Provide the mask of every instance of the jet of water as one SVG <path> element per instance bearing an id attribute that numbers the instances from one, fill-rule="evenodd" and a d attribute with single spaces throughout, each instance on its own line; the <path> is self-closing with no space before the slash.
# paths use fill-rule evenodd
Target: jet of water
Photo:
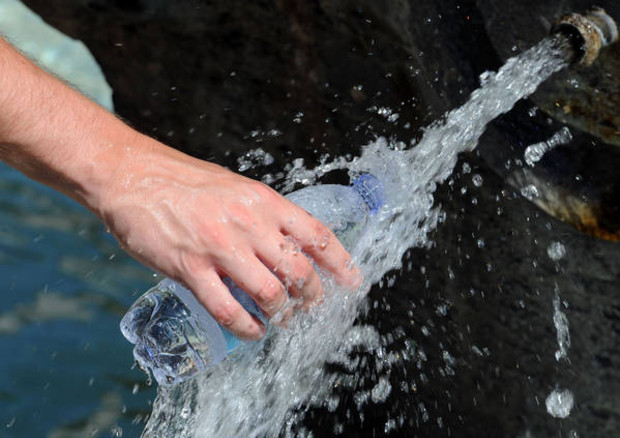
<path id="1" fill-rule="evenodd" d="M 171 388 L 160 388 L 151 418 L 143 436 L 205 437 L 222 436 L 263 437 L 290 433 L 303 415 L 304 406 L 319 406 L 334 410 L 340 401 L 329 395 L 335 386 L 349 384 L 326 372 L 323 367 L 328 361 L 355 371 L 357 364 L 348 353 L 354 351 L 381 352 L 379 335 L 373 327 L 353 325 L 365 302 L 365 291 L 388 271 L 401 268 L 404 251 L 429 244 L 427 236 L 437 225 L 440 213 L 434 206 L 434 189 L 452 173 L 459 153 L 473 150 L 489 122 L 511 109 L 518 100 L 532 93 L 541 82 L 566 65 L 566 53 L 556 39 L 549 38 L 519 56 L 509 59 L 498 72 L 484 74 L 484 84 L 472 94 L 467 102 L 427 128 L 421 141 L 408 151 L 389 146 L 387 139 L 380 139 L 365 147 L 361 156 L 350 161 L 339 159 L 309 171 L 297 163 L 294 174 L 311 181 L 327 169 L 348 169 L 351 174 L 372 173 L 383 181 L 388 202 L 369 224 L 369 229 L 355 248 L 353 256 L 365 275 L 365 283 L 358 294 L 331 293 L 323 304 L 306 313 L 297 315 L 286 329 L 271 327 L 265 342 L 244 349 L 199 379 Z M 385 399 L 390 392 L 389 383 L 356 398 L 363 403 Z M 326 290 L 336 291 L 327 278 Z"/>

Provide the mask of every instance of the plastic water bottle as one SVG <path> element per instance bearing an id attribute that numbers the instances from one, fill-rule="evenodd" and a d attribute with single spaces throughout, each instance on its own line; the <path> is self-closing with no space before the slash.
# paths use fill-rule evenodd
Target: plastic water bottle
<path id="1" fill-rule="evenodd" d="M 138 365 L 145 370 L 150 369 L 160 385 L 182 383 L 222 360 L 243 342 L 219 325 L 188 289 L 170 279 L 164 279 L 137 300 L 121 320 L 121 332 L 135 346 L 133 352 Z M 334 185 L 320 185 L 307 187 L 289 194 L 287 198 L 309 212 L 323 223 L 328 225 L 346 248 L 352 250 L 370 215 L 376 212 L 383 203 L 383 191 L 380 181 L 372 175 L 364 174 L 356 179 L 352 186 Z M 247 311 L 266 323 L 267 319 L 253 300 L 228 277 L 224 281 L 233 295 Z"/>

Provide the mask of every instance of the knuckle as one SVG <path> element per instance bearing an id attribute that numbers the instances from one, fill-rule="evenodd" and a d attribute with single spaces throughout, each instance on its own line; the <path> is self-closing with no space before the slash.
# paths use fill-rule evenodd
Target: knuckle
<path id="1" fill-rule="evenodd" d="M 309 224 L 308 222 L 309 228 L 314 234 L 330 233 L 330 229 L 324 224 L 316 218 L 312 216 L 309 216 L 308 218 Z"/>
<path id="2" fill-rule="evenodd" d="M 257 181 L 253 188 L 256 193 L 261 199 L 270 200 L 276 197 L 277 193 L 270 187 L 265 184 L 258 182 Z"/>
<path id="3" fill-rule="evenodd" d="M 297 280 L 305 280 L 314 275 L 315 271 L 313 267 L 307 259 L 299 263 L 295 271 L 295 276 Z"/>
<path id="4" fill-rule="evenodd" d="M 224 268 L 228 266 L 233 266 L 237 263 L 242 263 L 246 258 L 245 254 L 237 249 L 235 245 L 231 243 L 227 246 L 214 251 L 214 258 L 216 265 Z"/>
<path id="5" fill-rule="evenodd" d="M 252 211 L 247 206 L 240 202 L 228 206 L 228 211 L 230 219 L 235 224 L 244 226 L 248 223 L 252 221 Z"/>
<path id="6" fill-rule="evenodd" d="M 211 248 L 215 247 L 217 248 L 224 247 L 230 243 L 230 237 L 225 227 L 221 226 L 216 223 L 212 223 L 202 222 L 197 225 L 195 229 L 195 234 L 192 235 L 193 238 L 191 246 L 192 250 L 196 252 L 205 251 L 205 248 Z"/>
<path id="7" fill-rule="evenodd" d="M 194 278 L 195 274 L 196 273 L 203 269 L 203 264 L 200 258 L 193 255 L 194 254 L 189 254 L 185 251 L 181 251 L 178 255 L 177 263 L 175 264 L 176 268 L 172 274 L 179 278 L 185 278 L 187 282 Z"/>
<path id="8" fill-rule="evenodd" d="M 335 238 L 331 230 L 326 226 L 320 222 L 316 221 L 319 223 L 313 225 L 312 229 L 315 236 L 315 244 L 318 248 L 323 249 L 332 244 Z"/>
<path id="9" fill-rule="evenodd" d="M 278 282 L 273 281 L 269 279 L 257 292 L 256 297 L 259 302 L 264 305 L 270 307 L 278 303 L 284 293 L 284 287 Z"/>
<path id="10" fill-rule="evenodd" d="M 223 326 L 227 328 L 233 326 L 237 320 L 241 317 L 242 308 L 239 304 L 231 301 L 227 301 L 227 302 L 220 304 L 214 308 L 212 312 L 212 316 Z"/>

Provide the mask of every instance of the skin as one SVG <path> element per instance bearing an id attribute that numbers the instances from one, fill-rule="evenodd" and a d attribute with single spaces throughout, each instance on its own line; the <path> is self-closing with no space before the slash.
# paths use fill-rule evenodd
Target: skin
<path id="1" fill-rule="evenodd" d="M 323 297 L 321 281 L 308 256 L 321 268 L 332 273 L 339 284 L 353 289 L 360 284 L 359 270 L 352 264 L 350 256 L 327 227 L 262 183 L 243 177 L 215 164 L 190 157 L 132 129 L 113 115 L 36 66 L 0 37 L 0 159 L 32 178 L 66 194 L 86 207 L 101 219 L 125 251 L 149 267 L 186 285 L 220 324 L 243 339 L 260 339 L 266 330 L 258 320 L 246 312 L 230 294 L 220 278 L 228 276 L 247 291 L 270 318 L 286 305 L 290 293 L 308 306 Z"/>

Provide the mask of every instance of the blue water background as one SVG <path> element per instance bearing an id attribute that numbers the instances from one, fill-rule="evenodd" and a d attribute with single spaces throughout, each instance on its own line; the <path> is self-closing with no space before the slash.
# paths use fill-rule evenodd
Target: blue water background
<path id="1" fill-rule="evenodd" d="M 156 281 L 152 273 L 122 252 L 113 238 L 105 232 L 103 225 L 89 212 L 68 198 L 27 178 L 0 162 L 0 288 L 2 295 L 0 308 L 0 437 L 36 437 L 113 436 L 137 436 L 142 429 L 155 395 L 155 388 L 146 386 L 145 376 L 133 367 L 131 346 L 121 335 L 118 324 L 123 314 L 136 297 Z"/>

